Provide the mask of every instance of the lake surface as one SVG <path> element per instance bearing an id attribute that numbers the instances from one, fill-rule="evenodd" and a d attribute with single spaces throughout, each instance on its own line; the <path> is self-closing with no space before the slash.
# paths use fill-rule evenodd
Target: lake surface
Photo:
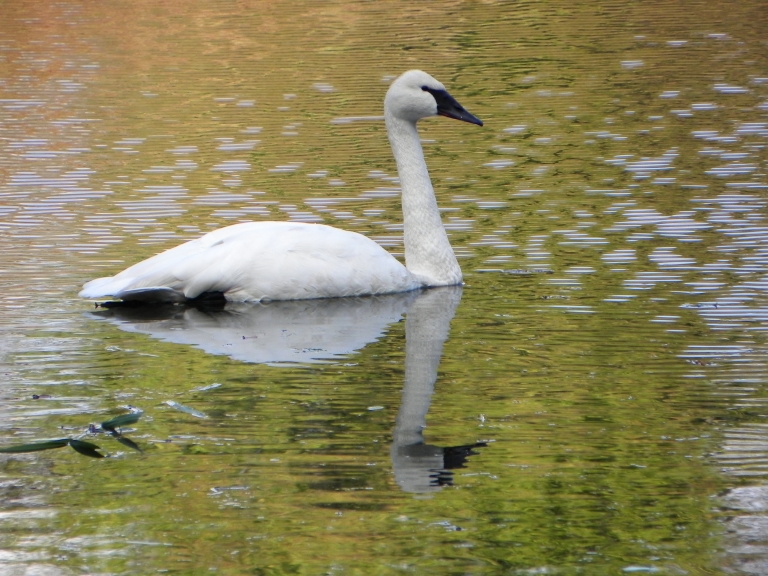
<path id="1" fill-rule="evenodd" d="M 0 6 L 0 445 L 73 437 L 98 444 L 110 458 L 90 459 L 70 449 L 0 456 L 0 572 L 11 575 L 130 574 L 768 574 L 768 177 L 768 50 L 764 2 L 345 2 L 64 2 L 10 1 Z M 327 223 L 369 235 L 398 256 L 403 249 L 399 189 L 382 119 L 382 99 L 390 80 L 409 68 L 423 68 L 440 80 L 467 109 L 485 121 L 484 128 L 437 118 L 420 123 L 425 152 L 450 238 L 465 274 L 465 286 L 389 297 L 234 306 L 224 310 L 99 310 L 76 296 L 81 284 L 225 224 L 264 219 Z M 142 452 L 88 427 L 135 409 L 143 416 L 122 431 Z"/>

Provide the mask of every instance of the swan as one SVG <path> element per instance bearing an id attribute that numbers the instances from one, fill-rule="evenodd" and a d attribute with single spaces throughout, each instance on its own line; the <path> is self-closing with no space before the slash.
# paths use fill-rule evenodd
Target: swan
<path id="1" fill-rule="evenodd" d="M 405 292 L 421 288 L 462 284 L 462 273 L 444 229 L 424 157 L 416 125 L 420 119 L 440 115 L 482 126 L 483 122 L 465 110 L 447 91 L 444 85 L 422 70 L 410 70 L 398 77 L 390 86 L 384 100 L 385 125 L 397 167 L 401 186 L 404 229 L 405 266 L 374 241 L 360 234 L 321 224 L 282 222 L 246 222 L 218 229 L 138 263 L 111 277 L 99 278 L 86 283 L 79 295 L 86 298 L 114 297 L 127 301 L 162 302 L 184 302 L 212 294 L 222 295 L 227 301 L 250 302 L 358 296 Z"/>

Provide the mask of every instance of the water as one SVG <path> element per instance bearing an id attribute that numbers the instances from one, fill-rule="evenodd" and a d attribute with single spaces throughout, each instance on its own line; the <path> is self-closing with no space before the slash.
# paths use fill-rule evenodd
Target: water
<path id="1" fill-rule="evenodd" d="M 84 436 L 114 456 L 96 461 L 68 449 L 1 457 L 0 561 L 6 574 L 329 574 L 683 574 L 761 574 L 768 570 L 766 495 L 766 229 L 768 73 L 762 3 L 458 3 L 438 6 L 394 3 L 148 3 L 110 3 L 4 4 L 0 28 L 0 350 L 3 445 L 72 436 L 133 407 L 145 412 L 126 432 L 143 454 L 103 434 Z M 389 80 L 412 66 L 425 68 L 486 124 L 482 129 L 441 118 L 423 122 L 420 132 L 446 226 L 465 274 L 465 288 L 330 304 L 288 303 L 223 311 L 156 311 L 140 317 L 95 309 L 75 296 L 81 284 L 209 230 L 238 221 L 268 219 L 324 222 L 367 234 L 398 255 L 403 249 L 397 177 L 381 119 L 381 102 Z"/>

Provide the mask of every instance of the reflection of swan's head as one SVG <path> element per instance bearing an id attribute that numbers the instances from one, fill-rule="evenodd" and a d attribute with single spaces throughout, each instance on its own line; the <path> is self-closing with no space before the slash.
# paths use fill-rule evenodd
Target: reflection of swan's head
<path id="1" fill-rule="evenodd" d="M 392 83 L 385 97 L 385 114 L 414 123 L 423 118 L 440 115 L 468 122 L 482 126 L 482 122 L 464 109 L 447 91 L 444 85 L 428 74 L 420 70 L 410 70 L 399 77 Z"/>

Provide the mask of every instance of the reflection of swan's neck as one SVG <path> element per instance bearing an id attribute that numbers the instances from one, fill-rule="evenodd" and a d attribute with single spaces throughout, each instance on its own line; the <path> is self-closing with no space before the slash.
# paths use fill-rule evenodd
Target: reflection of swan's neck
<path id="1" fill-rule="evenodd" d="M 398 415 L 394 433 L 393 444 L 398 446 L 409 445 L 423 442 L 422 432 L 426 424 L 426 418 L 430 404 L 441 358 L 443 345 L 448 335 L 450 323 L 461 296 L 461 289 L 433 289 L 421 295 L 408 311 L 406 321 L 406 344 L 405 377 L 402 401 Z"/>
<path id="2" fill-rule="evenodd" d="M 432 286 L 459 284 L 462 279 L 461 271 L 450 244 L 442 222 L 415 123 L 396 117 L 385 109 L 385 119 L 389 138 L 398 169 L 402 193 L 402 206 L 404 221 L 404 239 L 406 268 L 424 284 Z"/>

